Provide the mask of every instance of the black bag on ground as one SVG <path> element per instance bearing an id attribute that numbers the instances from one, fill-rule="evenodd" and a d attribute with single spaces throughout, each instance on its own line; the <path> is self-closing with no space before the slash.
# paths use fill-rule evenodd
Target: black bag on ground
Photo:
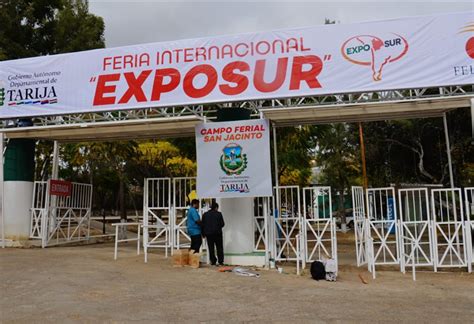
<path id="1" fill-rule="evenodd" d="M 314 280 L 325 280 L 326 273 L 324 264 L 322 262 L 318 261 L 314 261 L 313 263 L 312 261 L 310 272 L 311 270 L 311 275 Z"/>

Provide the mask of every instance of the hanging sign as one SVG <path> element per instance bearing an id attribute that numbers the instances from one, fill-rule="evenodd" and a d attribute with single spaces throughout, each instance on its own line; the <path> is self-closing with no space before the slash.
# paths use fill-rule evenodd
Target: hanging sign
<path id="1" fill-rule="evenodd" d="M 58 196 L 62 196 L 66 197 L 71 196 L 72 192 L 72 183 L 67 181 L 59 180 L 55 180 L 51 179 L 50 182 L 50 195 Z"/>
<path id="2" fill-rule="evenodd" d="M 295 97 L 319 95 L 472 84 L 474 79 L 474 45 L 473 12 L 432 16 L 412 17 L 354 24 L 321 25 L 312 27 L 155 43 L 22 59 L 0 62 L 0 119 L 20 117 L 122 110 L 128 109 Z"/>
<path id="3" fill-rule="evenodd" d="M 197 170 L 197 193 L 199 197 L 212 198 L 251 197 L 272 196 L 272 182 L 271 175 L 269 122 L 265 119 L 239 121 L 211 123 L 204 123 L 196 126 Z"/>

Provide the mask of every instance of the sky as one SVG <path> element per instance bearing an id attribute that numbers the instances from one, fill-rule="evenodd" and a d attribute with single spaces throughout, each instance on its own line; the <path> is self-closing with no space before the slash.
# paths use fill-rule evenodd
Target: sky
<path id="1" fill-rule="evenodd" d="M 218 1 L 135 1 L 89 0 L 89 7 L 91 12 L 104 18 L 106 28 L 105 35 L 107 47 L 113 47 L 136 44 L 239 33 L 252 32 L 317 25 L 324 23 L 325 17 L 340 23 L 348 23 L 395 18 L 408 16 L 429 15 L 442 13 L 471 11 L 474 15 L 474 1 L 410 1 L 400 0 L 395 2 L 383 0 L 362 2 L 358 1 L 262 1 L 258 2 L 250 1 L 230 1 L 226 0 Z"/>

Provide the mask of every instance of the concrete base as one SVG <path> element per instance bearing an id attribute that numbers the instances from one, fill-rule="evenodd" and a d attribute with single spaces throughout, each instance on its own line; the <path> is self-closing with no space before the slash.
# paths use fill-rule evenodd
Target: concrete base
<path id="1" fill-rule="evenodd" d="M 33 182 L 19 181 L 4 181 L 4 188 L 5 200 L 4 212 L 5 238 L 13 240 L 28 240 L 30 228 L 30 209 L 32 205 L 33 187 Z"/>
<path id="2" fill-rule="evenodd" d="M 229 265 L 244 266 L 265 267 L 265 252 L 253 252 L 255 253 L 237 254 L 232 253 L 224 255 L 224 263 Z M 207 263 L 207 255 L 204 253 L 201 258 L 201 262 Z"/>

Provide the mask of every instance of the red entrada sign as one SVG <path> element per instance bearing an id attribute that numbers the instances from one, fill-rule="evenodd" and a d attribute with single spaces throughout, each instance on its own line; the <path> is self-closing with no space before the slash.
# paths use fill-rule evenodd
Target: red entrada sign
<path id="1" fill-rule="evenodd" d="M 67 181 L 57 180 L 50 180 L 50 195 L 61 196 L 71 196 L 72 190 L 72 183 Z"/>

